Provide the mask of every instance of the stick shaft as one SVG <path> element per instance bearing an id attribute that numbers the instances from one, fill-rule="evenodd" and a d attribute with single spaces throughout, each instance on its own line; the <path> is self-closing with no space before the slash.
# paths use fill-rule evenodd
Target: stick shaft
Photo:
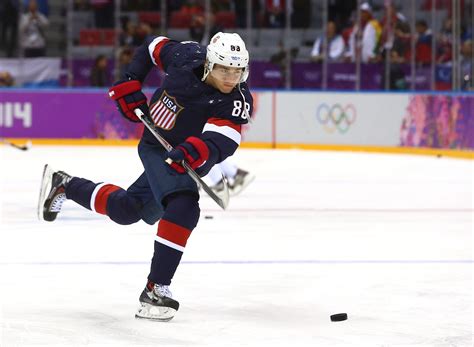
<path id="1" fill-rule="evenodd" d="M 222 198 L 217 195 L 202 179 L 189 165 L 184 159 L 181 163 L 185 169 L 187 173 L 197 184 L 201 186 L 204 191 L 224 210 L 227 208 L 229 201 L 229 194 L 228 190 L 227 183 L 223 175 L 224 183 L 224 192 Z M 140 109 L 135 109 L 134 112 L 135 114 L 154 136 L 169 153 L 173 148 L 158 132 L 155 128 L 154 124 L 146 117 Z"/>

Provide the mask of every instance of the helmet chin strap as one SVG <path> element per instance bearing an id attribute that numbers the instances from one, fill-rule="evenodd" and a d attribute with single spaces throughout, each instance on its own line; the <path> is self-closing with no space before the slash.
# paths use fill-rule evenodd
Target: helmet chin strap
<path id="1" fill-rule="evenodd" d="M 239 82 L 238 87 L 238 89 L 243 99 L 243 107 L 244 117 L 248 120 L 249 124 L 252 124 L 253 122 L 246 107 L 245 108 L 246 102 L 246 100 L 244 95 L 241 90 L 241 85 Z"/>
<path id="2" fill-rule="evenodd" d="M 204 71 L 203 76 L 201 80 L 203 82 L 205 81 L 211 71 L 210 67 L 210 63 L 206 60 L 206 61 L 204 65 Z"/>

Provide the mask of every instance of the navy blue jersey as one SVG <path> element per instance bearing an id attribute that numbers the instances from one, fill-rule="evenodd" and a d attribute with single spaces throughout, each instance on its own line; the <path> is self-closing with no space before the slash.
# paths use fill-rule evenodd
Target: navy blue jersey
<path id="1" fill-rule="evenodd" d="M 245 111 L 251 116 L 253 109 L 253 99 L 246 83 L 242 83 L 230 93 L 226 94 L 201 81 L 206 57 L 206 47 L 202 46 L 196 42 L 177 42 L 161 36 L 147 40 L 144 45 L 138 48 L 127 72 L 126 77 L 143 81 L 153 66 L 157 66 L 165 72 L 165 78 L 162 84 L 154 93 L 149 104 L 150 115 L 161 135 L 174 146 L 186 140 L 190 136 L 196 136 L 207 142 L 211 143 L 218 151 L 218 163 L 233 154 L 240 144 L 242 124 L 248 123 Z M 145 129 L 143 137 L 148 141 L 157 141 L 149 131 Z"/>

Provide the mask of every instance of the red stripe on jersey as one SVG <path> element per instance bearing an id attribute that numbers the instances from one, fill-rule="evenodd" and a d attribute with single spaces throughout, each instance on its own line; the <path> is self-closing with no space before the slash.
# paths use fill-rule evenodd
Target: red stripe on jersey
<path id="1" fill-rule="evenodd" d="M 176 244 L 180 246 L 185 247 L 187 241 L 191 234 L 191 230 L 188 229 L 176 224 L 166 220 L 161 219 L 159 223 L 158 228 L 157 235 L 162 238 L 166 240 Z"/>
<path id="2" fill-rule="evenodd" d="M 120 189 L 120 187 L 114 185 L 108 184 L 100 188 L 98 192 L 97 193 L 94 204 L 95 210 L 98 213 L 106 215 L 106 211 L 107 201 L 110 194 Z"/>
<path id="3" fill-rule="evenodd" d="M 160 54 L 162 48 L 166 43 L 170 41 L 169 39 L 165 38 L 159 42 L 155 47 L 153 53 L 153 57 L 155 61 L 157 66 L 162 70 L 163 70 L 162 61 L 161 63 Z"/>
<path id="4" fill-rule="evenodd" d="M 209 118 L 207 121 L 207 123 L 216 125 L 217 126 L 226 126 L 230 127 L 240 133 L 241 133 L 241 125 L 237 124 L 234 123 L 229 120 L 220 118 Z"/>

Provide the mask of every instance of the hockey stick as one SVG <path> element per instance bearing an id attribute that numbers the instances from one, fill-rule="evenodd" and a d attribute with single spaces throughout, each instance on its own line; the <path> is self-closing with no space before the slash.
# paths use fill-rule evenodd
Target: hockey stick
<path id="1" fill-rule="evenodd" d="M 184 168 L 189 176 L 216 202 L 221 208 L 225 210 L 229 203 L 229 194 L 226 177 L 222 176 L 224 184 L 224 190 L 221 197 L 218 196 L 201 178 L 189 165 L 186 161 L 182 161 L 181 163 Z M 157 131 L 154 124 L 144 114 L 141 110 L 137 108 L 134 111 L 135 114 L 154 136 L 169 153 L 173 148 Z"/>
<path id="2" fill-rule="evenodd" d="M 25 151 L 31 148 L 31 141 L 27 141 L 25 145 L 18 145 L 11 142 L 3 138 L 0 138 L 0 142 L 4 143 L 5 144 L 15 148 L 21 150 Z"/>

